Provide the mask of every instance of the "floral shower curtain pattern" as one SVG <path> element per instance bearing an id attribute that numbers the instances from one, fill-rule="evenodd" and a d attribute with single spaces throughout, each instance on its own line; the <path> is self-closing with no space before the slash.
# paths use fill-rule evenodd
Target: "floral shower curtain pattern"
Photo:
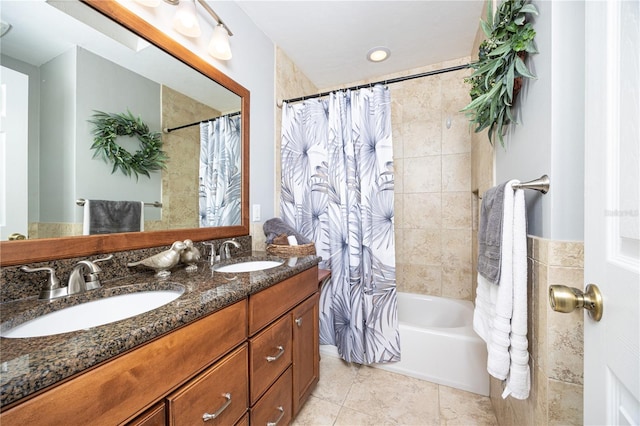
<path id="1" fill-rule="evenodd" d="M 388 90 L 380 85 L 370 89 L 332 93 L 328 100 L 315 99 L 292 105 L 283 105 L 282 132 L 282 153 L 281 214 L 284 221 L 315 242 L 318 255 L 323 258 L 319 267 L 332 270 L 332 280 L 323 287 L 320 304 L 320 343 L 336 345 L 341 357 L 347 361 L 367 364 L 400 360 L 400 347 L 397 314 L 395 275 L 394 210 L 394 183 L 392 151 L 390 95 Z"/>
<path id="2" fill-rule="evenodd" d="M 200 227 L 239 225 L 241 221 L 241 147 L 240 139 L 241 131 L 241 116 L 223 116 L 200 124 L 200 157 L 199 180 L 199 205 Z"/>

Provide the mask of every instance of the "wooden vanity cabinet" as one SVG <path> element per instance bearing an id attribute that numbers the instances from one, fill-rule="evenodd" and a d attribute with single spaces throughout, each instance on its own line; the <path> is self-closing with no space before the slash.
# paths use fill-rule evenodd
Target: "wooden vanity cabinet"
<path id="1" fill-rule="evenodd" d="M 318 267 L 313 267 L 185 326 L 114 358 L 0 413 L 0 423 L 4 426 L 42 424 L 98 424 L 143 426 L 180 425 L 256 425 L 268 423 L 286 425 L 293 419 L 317 382 L 319 374 Z M 204 423 L 203 414 L 219 414 Z"/>
<path id="2" fill-rule="evenodd" d="M 319 379 L 318 268 L 313 267 L 282 282 L 250 296 L 249 301 L 249 326 L 251 362 L 250 374 L 251 402 L 251 424 L 264 424 L 268 422 L 280 424 L 286 424 L 293 419 Z M 279 354 L 279 358 L 270 362 L 266 360 L 269 353 L 273 357 Z M 275 413 L 275 407 L 281 407 L 283 411 Z"/>
<path id="3" fill-rule="evenodd" d="M 292 310 L 293 340 L 293 404 L 292 408 L 294 418 L 319 381 L 319 376 L 319 293 L 316 293 Z"/>

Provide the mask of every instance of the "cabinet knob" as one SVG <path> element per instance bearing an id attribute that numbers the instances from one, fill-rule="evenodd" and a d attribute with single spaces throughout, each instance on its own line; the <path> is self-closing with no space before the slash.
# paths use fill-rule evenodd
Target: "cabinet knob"
<path id="1" fill-rule="evenodd" d="M 301 317 L 295 319 L 295 322 L 298 327 L 302 326 L 303 320 L 303 318 Z"/>
<path id="2" fill-rule="evenodd" d="M 226 393 L 222 395 L 226 400 L 224 404 L 214 413 L 213 414 L 205 413 L 202 417 L 205 422 L 216 418 L 220 416 L 225 409 L 231 404 L 231 395 L 230 393 Z"/>

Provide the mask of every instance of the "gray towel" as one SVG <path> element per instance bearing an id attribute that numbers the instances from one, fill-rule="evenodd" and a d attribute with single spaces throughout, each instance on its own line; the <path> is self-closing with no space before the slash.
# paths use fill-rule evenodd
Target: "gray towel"
<path id="1" fill-rule="evenodd" d="M 142 202 L 136 201 L 118 201 L 96 200 L 88 200 L 89 206 L 89 234 L 101 234 L 127 232 L 141 232 Z"/>
<path id="2" fill-rule="evenodd" d="M 266 243 L 270 245 L 273 241 L 273 239 L 280 235 L 285 234 L 288 236 L 295 236 L 298 244 L 308 244 L 312 241 L 300 234 L 292 227 L 288 225 L 282 220 L 279 218 L 273 218 L 268 220 L 264 223 L 263 228 L 266 238 Z"/>
<path id="3" fill-rule="evenodd" d="M 504 195 L 506 183 L 504 183 L 487 190 L 483 196 L 480 214 L 478 234 L 478 259 L 477 272 L 489 281 L 495 284 L 499 283 L 500 276 L 501 260 L 502 227 L 503 217 Z"/>

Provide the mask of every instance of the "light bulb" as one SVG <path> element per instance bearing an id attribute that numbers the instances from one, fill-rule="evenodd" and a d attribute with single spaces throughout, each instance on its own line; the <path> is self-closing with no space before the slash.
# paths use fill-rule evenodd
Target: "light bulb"
<path id="1" fill-rule="evenodd" d="M 199 37 L 201 33 L 196 13 L 195 4 L 195 0 L 181 0 L 173 20 L 174 29 L 184 35 L 190 37 Z"/>
<path id="2" fill-rule="evenodd" d="M 210 42 L 208 46 L 208 50 L 209 54 L 218 59 L 225 60 L 231 59 L 232 55 L 229 42 L 229 35 L 226 29 L 222 24 L 219 24 L 214 28 L 212 37 Z"/>

